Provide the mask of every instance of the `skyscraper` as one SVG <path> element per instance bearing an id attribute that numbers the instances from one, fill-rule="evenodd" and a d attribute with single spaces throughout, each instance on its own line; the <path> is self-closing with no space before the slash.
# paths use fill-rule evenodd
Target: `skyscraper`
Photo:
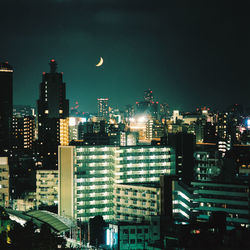
<path id="1" fill-rule="evenodd" d="M 110 221 L 114 219 L 114 194 L 115 184 L 132 184 L 159 182 L 161 174 L 171 175 L 175 175 L 175 152 L 171 147 L 153 146 L 137 146 L 133 147 L 105 146 L 82 146 L 59 146 L 58 180 L 59 184 L 58 189 L 58 214 L 60 215 L 87 222 L 90 218 L 98 215 L 102 215 L 104 220 Z"/>
<path id="2" fill-rule="evenodd" d="M 0 155 L 3 155 L 5 150 L 9 150 L 11 145 L 11 134 L 13 106 L 13 85 L 12 81 L 13 77 L 13 67 L 6 62 L 4 63 L 0 63 Z"/>
<path id="3" fill-rule="evenodd" d="M 154 99 L 153 94 L 151 89 L 149 89 L 144 91 L 144 100 L 139 102 L 136 102 L 136 114 L 146 114 L 151 116 L 151 118 L 155 119 L 159 119 L 159 104 L 158 102 L 154 102 Z"/>
<path id="4" fill-rule="evenodd" d="M 100 119 L 104 119 L 108 120 L 109 118 L 109 107 L 108 103 L 109 99 L 107 98 L 99 98 L 97 99 L 98 101 L 98 116 Z"/>
<path id="5" fill-rule="evenodd" d="M 20 151 L 21 155 L 26 149 L 26 153 L 27 152 L 32 149 L 34 140 L 35 132 L 35 122 L 34 117 L 29 116 L 23 117 L 13 116 L 13 125 L 12 130 L 13 134 L 12 147 L 13 151 Z"/>
<path id="6" fill-rule="evenodd" d="M 43 164 L 45 168 L 54 168 L 57 164 L 57 148 L 60 143 L 60 119 L 66 119 L 69 115 L 69 102 L 66 98 L 66 91 L 65 84 L 63 81 L 63 73 L 57 73 L 57 64 L 53 58 L 50 62 L 50 73 L 43 73 L 42 81 L 40 84 L 40 94 L 38 102 L 37 100 L 38 114 L 38 137 L 41 147 L 41 155 L 43 160 Z"/>

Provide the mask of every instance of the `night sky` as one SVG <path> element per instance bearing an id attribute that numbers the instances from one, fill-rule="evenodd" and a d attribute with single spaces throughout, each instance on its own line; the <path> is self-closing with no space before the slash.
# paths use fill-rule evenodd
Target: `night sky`
<path id="1" fill-rule="evenodd" d="M 80 105 L 80 110 L 84 111 L 97 112 L 97 97 L 108 97 L 112 105 L 122 109 L 127 104 L 134 104 L 142 99 L 145 90 L 150 87 L 157 101 L 168 103 L 171 109 L 193 110 L 197 107 L 205 106 L 222 109 L 233 103 L 240 103 L 249 107 L 250 84 L 249 15 L 248 1 L 244 1 L 160 0 L 45 0 L 9 0 L 0 2 L 1 24 L 0 61 L 7 61 L 14 66 L 14 104 L 27 104 L 35 106 L 39 95 L 39 84 L 42 78 L 42 72 L 49 72 L 49 59 L 55 59 L 58 64 L 58 71 L 63 72 L 70 106 L 77 100 Z M 103 67 L 95 67 L 101 55 L 104 59 Z"/>

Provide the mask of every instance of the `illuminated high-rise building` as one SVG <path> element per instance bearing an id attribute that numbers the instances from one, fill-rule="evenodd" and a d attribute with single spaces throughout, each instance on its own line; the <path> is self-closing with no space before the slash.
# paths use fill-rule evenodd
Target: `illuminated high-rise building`
<path id="1" fill-rule="evenodd" d="M 134 106 L 132 105 L 126 105 L 125 110 L 125 117 L 126 121 L 129 121 L 129 119 L 133 118 L 135 114 Z"/>
<path id="2" fill-rule="evenodd" d="M 31 150 L 33 148 L 33 144 L 35 137 L 35 118 L 31 116 L 19 117 L 21 116 L 13 116 L 13 120 L 12 135 L 13 133 L 12 140 L 12 147 L 14 151 L 18 151 L 22 152 L 27 149 Z"/>
<path id="3" fill-rule="evenodd" d="M 153 120 L 148 120 L 146 124 L 146 137 L 148 140 L 152 140 L 153 134 Z"/>
<path id="4" fill-rule="evenodd" d="M 108 146 L 59 146 L 59 165 L 58 169 L 59 185 L 59 205 L 58 209 L 59 215 L 70 217 L 74 219 L 79 219 L 86 222 L 93 216 L 102 215 L 104 219 L 109 221 L 114 219 L 114 195 L 115 184 L 144 183 L 155 182 L 160 181 L 161 174 L 171 175 L 175 174 L 175 153 L 173 149 L 169 147 L 155 146 L 135 146 L 130 147 Z"/>
<path id="5" fill-rule="evenodd" d="M 49 205 L 47 206 L 57 205 L 58 201 L 58 170 L 37 170 L 36 173 L 36 204 L 38 208 L 41 205 Z"/>
<path id="6" fill-rule="evenodd" d="M 226 113 L 219 113 L 217 116 L 216 132 L 218 139 L 226 139 L 227 137 L 227 126 L 228 114 Z"/>
<path id="7" fill-rule="evenodd" d="M 0 63 L 0 155 L 5 155 L 4 151 L 6 151 L 10 149 L 11 145 L 11 131 L 12 125 L 13 103 L 13 80 L 12 82 L 13 76 L 13 67 L 6 62 L 7 63 Z"/>
<path id="8" fill-rule="evenodd" d="M 98 103 L 98 116 L 100 119 L 104 119 L 108 121 L 109 119 L 109 105 L 108 103 L 109 99 L 107 98 L 99 98 L 97 99 Z"/>
<path id="9" fill-rule="evenodd" d="M 69 145 L 69 118 L 65 118 L 67 119 L 60 119 L 60 145 L 64 146 Z"/>
<path id="10" fill-rule="evenodd" d="M 73 116 L 70 116 L 69 119 L 69 141 L 76 140 L 80 139 L 79 136 L 80 133 L 84 123 L 86 122 L 86 118 Z"/>
<path id="11" fill-rule="evenodd" d="M 55 168 L 57 165 L 57 157 L 58 145 L 60 145 L 61 138 L 60 137 L 60 132 L 61 126 L 60 119 L 64 119 L 68 118 L 69 114 L 69 102 L 66 98 L 66 89 L 65 84 L 63 81 L 63 73 L 57 73 L 57 64 L 53 58 L 50 62 L 50 73 L 43 73 L 42 81 L 40 84 L 40 94 L 38 102 L 37 100 L 38 114 L 38 137 L 41 147 L 41 154 L 43 161 L 43 165 L 47 165 L 44 167 Z"/>

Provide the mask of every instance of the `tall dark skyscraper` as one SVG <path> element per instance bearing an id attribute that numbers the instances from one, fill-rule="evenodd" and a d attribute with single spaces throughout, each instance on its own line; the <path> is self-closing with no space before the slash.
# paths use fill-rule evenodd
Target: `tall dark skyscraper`
<path id="1" fill-rule="evenodd" d="M 43 166 L 46 168 L 54 168 L 57 163 L 57 148 L 60 143 L 60 120 L 68 118 L 69 114 L 69 102 L 66 98 L 66 91 L 65 84 L 63 81 L 63 73 L 57 73 L 57 64 L 53 58 L 50 62 L 50 73 L 43 73 L 42 81 L 40 84 L 40 94 L 38 102 L 37 100 L 38 122 L 38 137 L 41 147 L 41 154 L 43 161 Z"/>
<path id="2" fill-rule="evenodd" d="M 9 150 L 11 146 L 11 130 L 12 126 L 13 102 L 13 67 L 6 62 L 7 63 L 0 63 L 0 155 L 5 155 L 5 150 Z"/>

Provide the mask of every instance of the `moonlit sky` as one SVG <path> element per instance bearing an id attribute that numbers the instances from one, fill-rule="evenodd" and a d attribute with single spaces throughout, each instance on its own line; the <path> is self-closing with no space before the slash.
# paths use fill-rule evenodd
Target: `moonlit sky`
<path id="1" fill-rule="evenodd" d="M 0 3 L 1 18 L 0 61 L 7 61 L 14 66 L 14 104 L 26 104 L 35 106 L 39 95 L 39 84 L 42 78 L 42 72 L 49 72 L 49 60 L 53 58 L 58 62 L 58 72 L 64 72 L 64 80 L 66 84 L 67 95 L 71 107 L 75 101 L 79 102 L 80 110 L 87 112 L 97 112 L 97 97 L 108 97 L 112 106 L 123 109 L 125 104 L 134 104 L 142 99 L 145 89 L 151 88 L 155 97 L 156 101 L 168 103 L 171 109 L 193 110 L 197 107 L 206 106 L 211 108 L 222 109 L 233 103 L 240 103 L 246 107 L 250 106 L 249 96 L 250 92 L 249 33 L 249 12 L 247 6 L 247 1 L 217 1 L 179 0 L 173 1 L 161 0 L 44 0 L 7 0 Z M 95 67 L 101 55 L 104 59 L 103 67 Z"/>

